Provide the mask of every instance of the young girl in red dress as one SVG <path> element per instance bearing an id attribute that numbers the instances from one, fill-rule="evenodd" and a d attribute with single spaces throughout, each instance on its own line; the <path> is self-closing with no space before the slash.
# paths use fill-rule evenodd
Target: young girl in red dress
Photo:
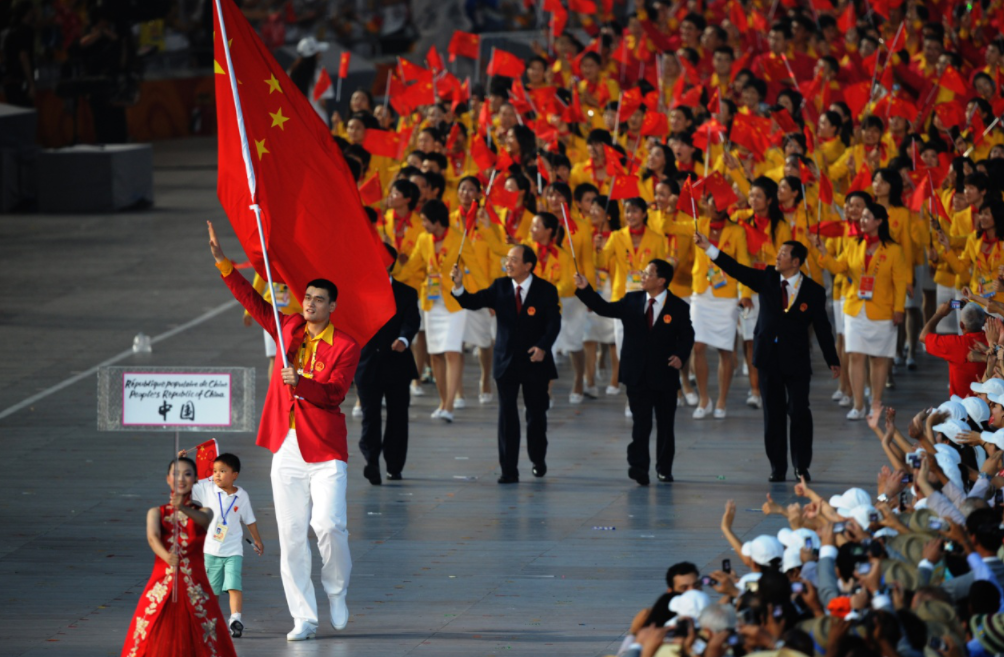
<path id="1" fill-rule="evenodd" d="M 152 575 L 140 599 L 126 638 L 122 657 L 188 656 L 237 657 L 221 610 L 207 579 L 203 556 L 203 545 L 212 514 L 210 509 L 198 507 L 192 503 L 190 493 L 197 479 L 195 463 L 186 457 L 171 462 L 166 479 L 172 493 L 169 504 L 149 509 L 147 516 L 147 539 L 156 557 Z M 172 601 L 172 590 L 178 585 L 177 599 Z M 179 473 L 175 479 L 175 463 Z M 174 523 L 178 523 L 177 539 Z"/>

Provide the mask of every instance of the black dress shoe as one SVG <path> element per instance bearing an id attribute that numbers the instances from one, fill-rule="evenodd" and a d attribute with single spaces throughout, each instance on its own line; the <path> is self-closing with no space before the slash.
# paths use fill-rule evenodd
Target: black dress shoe
<path id="1" fill-rule="evenodd" d="M 401 473 L 392 473 L 388 472 L 385 478 L 389 481 L 399 481 L 403 479 Z"/>
<path id="2" fill-rule="evenodd" d="M 657 476 L 658 480 L 663 483 L 670 483 L 674 481 L 674 477 L 670 474 L 666 474 L 660 473 Z"/>
<path id="3" fill-rule="evenodd" d="M 786 481 L 786 474 L 776 472 L 772 472 L 769 477 L 769 482 L 775 483 L 782 482 Z"/>
<path id="4" fill-rule="evenodd" d="M 382 482 L 378 466 L 372 466 L 368 465 L 364 467 L 363 473 L 365 478 L 373 485 L 378 486 L 382 484 Z"/>
<path id="5" fill-rule="evenodd" d="M 532 474 L 536 477 L 540 478 L 545 476 L 547 472 L 547 467 L 545 463 L 541 463 L 533 466 L 532 470 Z"/>
<path id="6" fill-rule="evenodd" d="M 628 473 L 629 477 L 641 486 L 647 486 L 650 484 L 650 480 L 649 475 L 645 472 L 643 472 L 630 468 Z"/>
<path id="7" fill-rule="evenodd" d="M 799 477 L 804 477 L 806 483 L 811 482 L 811 477 L 809 472 L 806 468 L 806 470 L 797 470 L 795 474 Z"/>
<path id="8" fill-rule="evenodd" d="M 518 476 L 511 476 L 503 475 L 498 478 L 497 483 L 500 484 L 513 484 L 519 482 Z"/>

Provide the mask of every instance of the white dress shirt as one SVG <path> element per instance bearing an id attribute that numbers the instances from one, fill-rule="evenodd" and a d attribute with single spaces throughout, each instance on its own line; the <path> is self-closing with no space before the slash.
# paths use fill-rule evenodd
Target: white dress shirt
<path id="1" fill-rule="evenodd" d="M 516 291 L 516 287 L 520 287 L 520 298 L 521 308 L 523 303 L 525 303 L 528 291 L 533 279 L 533 275 L 529 274 L 525 280 L 521 283 L 517 284 L 515 280 L 511 278 L 515 295 Z"/>
<path id="2" fill-rule="evenodd" d="M 667 291 L 665 290 L 657 296 L 653 297 L 650 294 L 646 296 L 644 312 L 647 313 L 650 301 L 653 300 L 656 302 L 652 305 L 653 315 L 653 326 L 655 321 L 659 316 L 667 298 Z"/>
<path id="3" fill-rule="evenodd" d="M 786 312 L 792 305 L 798 293 L 799 286 L 801 285 L 802 280 L 802 276 L 801 272 L 797 272 L 794 276 L 787 278 L 782 277 L 781 285 L 783 286 L 784 282 L 787 282 L 788 300 L 788 305 L 785 309 Z"/>

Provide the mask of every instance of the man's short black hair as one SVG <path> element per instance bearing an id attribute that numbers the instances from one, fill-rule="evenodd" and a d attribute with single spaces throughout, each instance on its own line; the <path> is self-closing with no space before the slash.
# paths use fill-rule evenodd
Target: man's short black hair
<path id="1" fill-rule="evenodd" d="M 523 263 L 531 265 L 531 273 L 534 271 L 538 260 L 536 255 L 530 247 L 526 245 L 518 245 L 521 247 Z"/>
<path id="2" fill-rule="evenodd" d="M 446 156 L 440 153 L 431 152 L 433 153 L 426 153 L 423 158 L 423 161 L 430 161 L 435 162 L 441 172 L 447 171 L 449 166 L 448 160 Z"/>
<path id="3" fill-rule="evenodd" d="M 690 562 L 680 562 L 673 565 L 667 570 L 666 577 L 666 581 L 668 589 L 673 589 L 674 585 L 675 576 L 687 575 L 692 574 L 699 575 L 700 572 L 696 565 Z"/>
<path id="4" fill-rule="evenodd" d="M 1000 514 L 992 509 L 976 509 L 966 519 L 966 531 L 973 536 L 981 547 L 996 554 L 997 550 L 1001 547 L 1004 533 L 1000 528 Z"/>
<path id="5" fill-rule="evenodd" d="M 437 199 L 426 201 L 421 210 L 421 214 L 430 222 L 434 224 L 438 223 L 443 226 L 448 228 L 450 224 L 449 214 L 449 210 L 443 202 Z"/>
<path id="6" fill-rule="evenodd" d="M 793 259 L 797 258 L 800 265 L 805 265 L 808 254 L 808 248 L 799 241 L 791 240 L 783 243 L 783 245 L 789 245 L 791 248 L 791 256 Z"/>
<path id="7" fill-rule="evenodd" d="M 612 145 L 612 138 L 609 132 L 603 129 L 592 129 L 587 136 L 587 145 L 597 145 L 601 144 L 608 145 Z"/>
<path id="8" fill-rule="evenodd" d="M 674 275 L 674 269 L 672 265 L 665 260 L 656 258 L 650 261 L 649 264 L 655 267 L 657 277 L 666 280 L 666 288 L 668 288 L 669 284 L 672 280 Z"/>
<path id="9" fill-rule="evenodd" d="M 218 455 L 214 462 L 215 463 L 221 463 L 230 468 L 234 472 L 239 474 L 241 467 L 240 459 L 235 454 L 229 453 L 223 453 Z"/>
<path id="10" fill-rule="evenodd" d="M 326 279 L 319 278 L 311 281 L 307 284 L 306 288 L 313 287 L 325 290 L 329 296 L 329 302 L 333 303 L 337 301 L 338 291 L 337 286 L 332 282 Z"/>
<path id="11" fill-rule="evenodd" d="M 436 195 L 437 199 L 441 199 L 445 190 L 445 184 L 446 186 L 445 178 L 442 174 L 431 171 L 428 171 L 423 174 L 430 189 L 436 190 Z"/>

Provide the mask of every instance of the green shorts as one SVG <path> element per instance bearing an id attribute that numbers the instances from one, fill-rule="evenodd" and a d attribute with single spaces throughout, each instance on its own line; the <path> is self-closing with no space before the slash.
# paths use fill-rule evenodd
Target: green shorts
<path id="1" fill-rule="evenodd" d="M 208 578 L 214 594 L 218 596 L 224 591 L 237 590 L 242 591 L 242 578 L 241 574 L 243 557 L 239 556 L 219 557 L 205 553 L 204 558 Z"/>

